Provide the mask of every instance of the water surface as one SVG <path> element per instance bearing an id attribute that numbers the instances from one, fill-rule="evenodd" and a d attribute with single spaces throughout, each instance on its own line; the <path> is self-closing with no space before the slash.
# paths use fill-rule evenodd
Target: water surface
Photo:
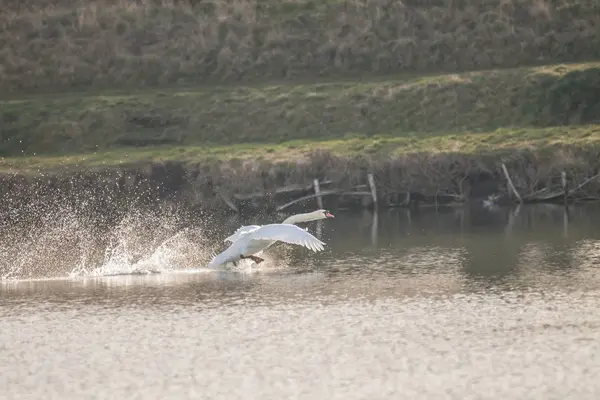
<path id="1" fill-rule="evenodd" d="M 600 394 L 600 277 L 597 272 L 600 255 L 600 209 L 595 206 L 571 208 L 566 215 L 561 207 L 544 206 L 490 211 L 476 207 L 440 212 L 395 211 L 377 214 L 337 214 L 337 219 L 308 226 L 327 243 L 327 250 L 315 256 L 302 249 L 274 248 L 263 268 L 237 271 L 209 271 L 202 264 L 173 266 L 154 275 L 115 275 L 115 265 L 108 275 L 56 275 L 52 279 L 10 280 L 0 283 L 0 385 L 3 399 L 201 398 L 206 399 L 434 399 L 445 398 L 468 399 L 596 399 Z M 224 233 L 242 222 L 224 221 Z"/>

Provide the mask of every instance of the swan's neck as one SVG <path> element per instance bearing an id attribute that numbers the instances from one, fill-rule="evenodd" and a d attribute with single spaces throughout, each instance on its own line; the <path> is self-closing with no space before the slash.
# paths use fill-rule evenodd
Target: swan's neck
<path id="1" fill-rule="evenodd" d="M 316 215 L 314 214 L 316 213 L 312 212 L 310 213 L 306 213 L 293 215 L 289 217 L 283 221 L 283 224 L 294 224 L 304 222 L 308 222 L 317 220 L 322 219 L 320 215 Z"/>

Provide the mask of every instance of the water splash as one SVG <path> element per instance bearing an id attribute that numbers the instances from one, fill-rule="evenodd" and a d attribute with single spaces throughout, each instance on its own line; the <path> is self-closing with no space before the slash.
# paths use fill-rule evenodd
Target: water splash
<path id="1" fill-rule="evenodd" d="M 116 225 L 108 228 L 99 227 L 94 218 L 79 213 L 72 206 L 63 206 L 57 211 L 40 215 L 34 223 L 16 225 L 0 234 L 0 279 L 28 279 L 62 277 L 93 276 L 161 272 L 179 269 L 197 268 L 206 264 L 213 247 L 207 230 L 201 226 L 203 222 L 190 227 L 189 216 L 173 207 L 165 207 L 152 210 L 133 210 L 120 219 Z"/>
<path id="2" fill-rule="evenodd" d="M 157 182 L 141 179 L 136 180 L 136 185 L 128 185 L 112 175 L 76 175 L 69 177 L 10 178 L 0 179 L 0 199 L 3 205 L 0 211 L 0 280 L 21 280 L 148 273 L 202 269 L 223 246 L 222 239 L 232 233 L 238 225 L 232 225 L 223 232 L 223 221 L 217 223 L 207 216 L 193 211 L 194 207 L 186 207 L 185 203 L 170 198 Z M 279 268 L 287 266 L 285 249 L 270 248 L 267 254 L 262 254 L 265 261 L 258 266 L 250 261 L 242 263 L 237 268 L 249 272 Z"/>
<path id="3" fill-rule="evenodd" d="M 133 240 L 128 236 L 118 236 L 106 249 L 104 253 L 104 259 L 101 265 L 90 270 L 81 265 L 71 272 L 71 276 L 83 275 L 88 276 L 101 276 L 127 274 L 158 273 L 184 269 L 197 268 L 207 263 L 207 245 L 202 246 L 202 237 L 200 229 L 182 229 L 155 246 L 154 241 L 143 242 L 140 250 L 139 237 L 133 236 Z"/>
<path id="4" fill-rule="evenodd" d="M 71 205 L 62 205 L 52 211 L 40 213 L 33 223 L 15 225 L 0 234 L 0 280 L 12 280 L 141 274 L 160 273 L 185 270 L 203 270 L 212 257 L 223 249 L 222 233 L 213 231 L 215 225 L 209 218 L 198 221 L 182 210 L 168 206 L 146 209 L 133 208 L 115 223 L 107 227 L 99 226 L 97 216 L 79 212 L 78 208 Z M 230 266 L 219 268 L 244 273 L 267 272 L 289 267 L 292 248 L 276 245 L 259 254 L 265 261 L 258 265 L 250 260 L 242 260 L 236 267 Z"/>

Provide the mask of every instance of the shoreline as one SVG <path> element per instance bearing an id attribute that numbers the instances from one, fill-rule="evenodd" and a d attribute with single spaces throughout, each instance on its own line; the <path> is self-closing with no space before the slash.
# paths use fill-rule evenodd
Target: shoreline
<path id="1" fill-rule="evenodd" d="M 368 174 L 374 176 L 377 204 L 383 207 L 450 204 L 493 199 L 498 202 L 558 201 L 567 190 L 567 201 L 600 198 L 598 180 L 592 179 L 600 170 L 600 112 L 597 94 L 600 90 L 600 62 L 583 64 L 543 66 L 381 81 L 276 85 L 255 88 L 243 86 L 199 91 L 161 93 L 134 92 L 127 95 L 103 95 L 95 93 L 0 101 L 0 121 L 4 121 L 4 145 L 0 151 L 0 194 L 7 197 L 37 197 L 35 191 L 80 197 L 89 191 L 113 198 L 138 198 L 167 199 L 207 210 L 276 209 L 295 198 L 314 194 L 313 181 L 332 181 L 321 189 L 337 191 L 324 198 L 326 207 L 372 207 Z M 515 190 L 508 185 L 507 174 L 512 179 Z"/>
<path id="2" fill-rule="evenodd" d="M 317 205 L 313 182 L 319 180 L 325 208 L 369 208 L 374 207 L 368 175 L 373 174 L 378 208 L 399 207 L 440 206 L 489 201 L 499 204 L 544 202 L 563 203 L 567 189 L 567 202 L 600 200 L 600 142 L 580 146 L 558 146 L 534 149 L 508 149 L 480 154 L 444 152 L 432 153 L 413 153 L 391 156 L 390 153 L 340 155 L 325 151 L 316 151 L 301 159 L 282 161 L 237 160 L 226 162 L 218 161 L 193 163 L 170 160 L 159 162 L 150 161 L 118 166 L 65 169 L 48 173 L 0 172 L 0 195 L 15 199 L 15 205 L 58 193 L 87 202 L 86 193 L 94 192 L 100 198 L 108 196 L 114 200 L 135 198 L 143 203 L 145 197 L 149 202 L 166 200 L 201 210 L 220 213 L 273 211 L 290 201 L 307 196 L 306 200 L 291 206 L 289 210 L 302 210 Z M 515 189 L 510 188 L 507 172 Z"/>

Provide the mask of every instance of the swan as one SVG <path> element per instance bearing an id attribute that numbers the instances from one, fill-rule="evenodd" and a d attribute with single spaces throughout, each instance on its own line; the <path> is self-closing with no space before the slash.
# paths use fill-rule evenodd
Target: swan
<path id="1" fill-rule="evenodd" d="M 265 260 L 254 255 L 270 246 L 275 242 L 280 241 L 291 244 L 301 245 L 315 252 L 323 250 L 325 243 L 321 241 L 306 231 L 293 224 L 267 224 L 269 225 L 259 226 L 250 231 L 245 232 L 225 250 L 213 258 L 208 264 L 208 268 L 212 268 L 232 262 L 235 266 L 242 259 L 251 259 L 258 264 Z"/>
<path id="2" fill-rule="evenodd" d="M 293 215 L 287 218 L 280 224 L 271 224 L 276 226 L 289 225 L 295 226 L 296 223 L 307 222 L 331 218 L 335 217 L 329 210 L 321 209 L 312 212 Z M 261 246 L 255 245 L 259 249 L 253 252 L 246 250 L 243 253 L 243 257 L 239 258 L 249 258 L 258 264 L 265 260 L 255 255 L 255 254 L 267 249 L 278 241 L 287 241 L 282 239 L 276 239 L 274 240 L 262 240 Z M 235 243 L 245 236 L 263 227 L 259 225 L 249 225 L 240 227 L 231 235 L 224 240 L 225 243 L 230 242 Z M 230 247 L 213 259 L 209 265 L 217 265 L 224 264 L 228 262 L 233 262 L 235 266 L 237 261 L 227 260 L 221 263 L 217 263 L 217 257 L 221 256 L 234 246 L 233 243 Z M 319 240 L 309 234 L 311 240 Z M 307 233 L 304 229 L 297 228 L 301 231 Z M 287 242 L 293 244 L 300 244 L 302 243 Z M 240 245 L 239 249 L 243 249 L 243 245 Z M 291 231 L 297 233 L 296 229 Z"/>
<path id="3" fill-rule="evenodd" d="M 285 219 L 281 224 L 295 224 L 305 222 L 309 222 L 313 221 L 326 219 L 335 217 L 328 210 L 320 209 L 312 212 L 293 215 Z M 225 243 L 230 242 L 234 242 L 245 234 L 254 230 L 261 227 L 260 225 L 250 225 L 246 226 L 243 226 L 239 228 L 231 235 L 224 240 Z"/>

